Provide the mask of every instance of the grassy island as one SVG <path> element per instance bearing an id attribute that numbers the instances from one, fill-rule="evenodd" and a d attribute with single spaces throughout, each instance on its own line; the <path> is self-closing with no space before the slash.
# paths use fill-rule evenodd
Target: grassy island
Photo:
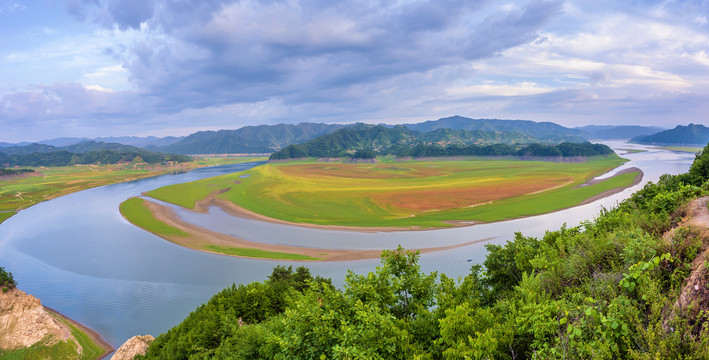
<path id="1" fill-rule="evenodd" d="M 301 162 L 271 163 L 241 172 L 188 183 L 171 185 L 148 192 L 148 196 L 190 209 L 197 209 L 199 203 L 214 201 L 229 210 L 295 224 L 373 228 L 404 228 L 415 229 L 448 227 L 470 222 L 490 222 L 550 212 L 577 205 L 614 189 L 622 189 L 634 184 L 641 172 L 629 172 L 601 181 L 588 181 L 622 164 L 626 160 L 613 156 L 588 158 L 586 162 L 570 163 L 512 160 L 465 160 L 401 161 L 372 163 L 320 162 Z"/>

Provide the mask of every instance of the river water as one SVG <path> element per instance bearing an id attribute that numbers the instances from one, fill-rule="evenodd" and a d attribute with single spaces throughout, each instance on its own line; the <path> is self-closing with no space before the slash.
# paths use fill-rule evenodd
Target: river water
<path id="1" fill-rule="evenodd" d="M 0 264 L 13 273 L 21 289 L 41 299 L 44 304 L 96 330 L 115 347 L 134 335 L 145 334 L 157 335 L 176 325 L 193 310 L 221 289 L 230 285 L 264 280 L 276 265 L 306 265 L 312 273 L 332 278 L 336 285 L 342 285 L 348 269 L 361 274 L 374 270 L 379 260 L 309 263 L 237 258 L 200 252 L 177 246 L 130 224 L 121 217 L 117 207 L 125 199 L 162 186 L 195 180 L 246 169 L 262 163 L 248 163 L 193 170 L 187 173 L 162 176 L 90 189 L 42 203 L 22 211 L 0 225 Z M 526 235 L 541 236 L 545 230 L 556 230 L 565 223 L 572 227 L 595 216 L 602 207 L 611 207 L 649 181 L 655 181 L 664 173 L 676 174 L 686 172 L 694 158 L 693 154 L 673 152 L 618 142 L 605 142 L 615 149 L 645 149 L 649 151 L 632 154 L 617 150 L 622 156 L 632 160 L 613 172 L 635 166 L 646 173 L 641 184 L 610 197 L 585 205 L 549 214 L 502 222 L 459 228 L 411 232 L 363 233 L 310 229 L 235 218 L 213 207 L 207 215 L 176 209 L 184 220 L 245 239 L 273 243 L 329 248 L 395 248 L 399 243 L 407 248 L 440 246 L 490 238 L 492 240 L 455 249 L 422 255 L 420 262 L 423 272 L 437 271 L 455 277 L 467 274 L 472 264 L 483 262 L 486 253 L 484 243 L 504 244 L 518 231 Z"/>

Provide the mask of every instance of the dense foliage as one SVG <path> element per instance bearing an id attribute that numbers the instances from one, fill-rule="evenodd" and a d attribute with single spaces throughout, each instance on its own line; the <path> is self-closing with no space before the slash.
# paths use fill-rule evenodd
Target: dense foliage
<path id="1" fill-rule="evenodd" d="M 268 281 L 228 288 L 191 314 L 183 323 L 158 338 L 145 358 L 152 359 L 505 359 L 709 359 L 709 287 L 709 265 L 702 253 L 709 239 L 696 228 L 678 225 L 691 199 L 709 194 L 709 172 L 703 164 L 709 161 L 709 145 L 698 157 L 688 174 L 676 176 L 663 175 L 658 183 L 650 183 L 612 210 L 603 210 L 596 219 L 571 228 L 549 231 L 541 239 L 515 234 L 514 240 L 502 245 L 487 245 L 488 254 L 483 264 L 472 266 L 470 274 L 457 280 L 438 273 L 423 274 L 417 264 L 419 254 L 401 249 L 383 252 L 380 266 L 369 274 L 348 273 L 342 290 L 305 275 L 290 285 L 279 285 L 272 275 Z M 273 274 L 286 272 L 290 278 L 293 273 L 277 267 Z M 272 292 L 274 285 L 286 290 Z"/>
<path id="2" fill-rule="evenodd" d="M 9 289 L 11 289 L 15 287 L 16 286 L 16 282 L 13 277 L 12 273 L 8 272 L 2 267 L 0 267 L 0 288 L 2 288 L 3 292 L 5 292 Z"/>
<path id="3" fill-rule="evenodd" d="M 68 166 L 80 164 L 111 164 L 136 162 L 143 162 L 151 164 L 160 163 L 171 161 L 180 162 L 184 162 L 192 160 L 189 156 L 155 152 L 130 146 L 131 149 L 117 150 L 93 150 L 83 153 L 70 152 L 66 150 L 57 150 L 46 152 L 37 152 L 8 154 L 0 151 L 0 167 L 27 166 Z"/>
<path id="4" fill-rule="evenodd" d="M 350 157 L 358 159 L 364 154 L 372 158 L 376 155 L 394 155 L 400 157 L 483 156 L 557 157 L 591 156 L 612 154 L 613 150 L 603 144 L 579 143 L 564 143 L 553 145 L 534 143 L 539 140 L 518 134 L 477 130 L 472 131 L 464 130 L 438 129 L 428 133 L 414 131 L 402 126 L 389 127 L 359 124 L 318 137 L 303 144 L 291 145 L 271 155 L 271 160 L 279 160 L 310 157 L 322 158 L 329 157 Z"/>
<path id="5" fill-rule="evenodd" d="M 709 141 L 709 127 L 699 124 L 690 124 L 686 126 L 679 125 L 672 129 L 663 131 L 650 135 L 634 137 L 631 141 L 643 144 L 692 145 L 705 144 Z"/>
<path id="6" fill-rule="evenodd" d="M 26 173 L 35 172 L 35 170 L 31 169 L 10 169 L 0 168 L 0 176 L 17 175 L 23 174 Z"/>

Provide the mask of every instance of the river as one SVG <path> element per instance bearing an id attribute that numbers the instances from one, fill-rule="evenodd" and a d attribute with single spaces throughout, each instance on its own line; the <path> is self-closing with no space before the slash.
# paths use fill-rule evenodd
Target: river
<path id="1" fill-rule="evenodd" d="M 161 176 L 86 190 L 41 203 L 19 213 L 0 225 L 0 264 L 13 273 L 21 289 L 41 299 L 44 304 L 96 330 L 115 348 L 133 335 L 151 334 L 156 336 L 177 324 L 193 310 L 221 289 L 230 285 L 264 280 L 276 265 L 305 265 L 315 274 L 332 278 L 335 285 L 342 285 L 348 269 L 361 274 L 374 270 L 379 260 L 313 263 L 247 259 L 204 253 L 177 246 L 130 224 L 119 214 L 118 205 L 128 198 L 159 187 L 247 169 L 260 162 L 198 169 L 187 173 Z M 408 248 L 438 246 L 491 238 L 488 242 L 422 255 L 420 262 L 423 272 L 437 271 L 455 277 L 467 274 L 472 264 L 483 262 L 486 253 L 484 243 L 502 244 L 513 238 L 515 231 L 536 237 L 567 224 L 572 227 L 596 215 L 602 206 L 611 207 L 649 181 L 655 181 L 664 173 L 676 174 L 686 172 L 694 158 L 693 154 L 673 152 L 619 142 L 604 142 L 615 149 L 647 149 L 645 152 L 630 154 L 617 150 L 622 156 L 632 160 L 613 172 L 636 166 L 646 173 L 642 183 L 615 195 L 586 205 L 534 217 L 469 227 L 412 232 L 365 233 L 319 230 L 234 218 L 213 207 L 209 214 L 199 214 L 177 209 L 184 220 L 247 239 L 273 243 L 330 248 L 393 248 L 400 244 Z"/>

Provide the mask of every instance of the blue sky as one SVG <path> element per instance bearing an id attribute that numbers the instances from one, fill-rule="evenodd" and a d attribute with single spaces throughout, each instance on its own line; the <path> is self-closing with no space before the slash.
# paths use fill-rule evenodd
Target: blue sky
<path id="1" fill-rule="evenodd" d="M 691 122 L 709 124 L 709 1 L 645 1 L 633 0 L 597 1 L 353 0 L 270 0 L 266 1 L 156 0 L 76 0 L 0 1 L 0 142 L 34 141 L 65 136 L 184 135 L 200 130 L 234 129 L 246 125 L 307 122 L 374 123 L 417 122 L 455 115 L 471 117 L 552 121 L 569 127 L 591 124 L 631 124 L 670 127 Z"/>

